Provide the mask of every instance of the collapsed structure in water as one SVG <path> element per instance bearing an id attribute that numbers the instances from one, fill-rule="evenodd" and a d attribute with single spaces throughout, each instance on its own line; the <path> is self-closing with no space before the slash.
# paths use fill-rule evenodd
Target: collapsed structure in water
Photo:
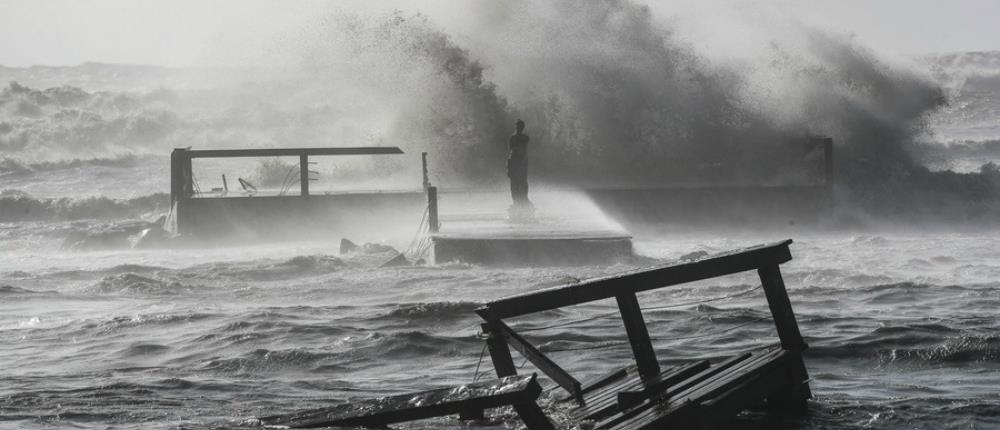
<path id="1" fill-rule="evenodd" d="M 475 310 L 483 321 L 482 328 L 495 371 L 499 379 L 417 393 L 362 401 L 332 407 L 260 418 L 264 424 L 301 428 L 364 426 L 382 428 L 394 423 L 451 415 L 466 419 L 483 418 L 485 409 L 511 406 L 529 430 L 551 430 L 554 424 L 537 401 L 544 391 L 535 374 L 520 376 L 511 354 L 514 349 L 550 380 L 549 398 L 562 398 L 559 412 L 567 414 L 571 425 L 604 430 L 648 430 L 664 428 L 723 429 L 742 412 L 758 410 L 779 414 L 803 413 L 811 396 L 808 374 L 801 354 L 807 347 L 796 321 L 779 266 L 791 260 L 790 239 L 780 242 L 737 250 L 689 261 L 576 283 L 492 301 Z M 701 359 L 672 365 L 661 364 L 652 340 L 659 338 L 647 328 L 639 298 L 642 292 L 749 271 L 757 271 L 780 343 L 716 360 Z M 546 329 L 534 326 L 522 329 L 509 326 L 511 318 L 614 298 L 635 363 L 626 365 L 590 382 L 580 382 L 521 333 Z M 578 351 L 600 349 L 586 346 Z"/>
<path id="2" fill-rule="evenodd" d="M 424 200 L 418 192 L 400 192 L 310 193 L 309 157 L 331 156 L 398 155 L 404 152 L 397 147 L 327 147 L 322 148 L 283 148 L 194 150 L 187 148 L 176 148 L 171 155 L 171 204 L 176 233 L 190 236 L 216 238 L 240 235 L 253 237 L 272 236 L 314 234 L 339 221 L 338 217 L 351 212 L 380 211 L 387 205 L 413 206 L 415 212 L 422 209 Z M 261 192 L 240 177 L 239 181 L 246 193 L 228 193 L 228 183 L 217 192 L 203 192 L 197 189 L 191 160 L 213 158 L 244 158 L 248 157 L 293 157 L 298 159 L 299 195 Z"/>
<path id="3" fill-rule="evenodd" d="M 430 258 L 435 262 L 460 261 L 479 264 L 598 264 L 625 261 L 632 257 L 632 238 L 626 226 L 644 223 L 786 223 L 819 219 L 828 214 L 833 203 L 833 139 L 809 138 L 788 144 L 791 152 L 799 151 L 812 179 L 799 183 L 729 184 L 696 184 L 687 186 L 623 187 L 588 187 L 575 190 L 607 216 L 600 220 L 571 219 L 572 211 L 556 206 L 561 213 L 537 217 L 530 222 L 511 222 L 505 210 L 488 209 L 458 214 L 446 199 L 483 192 L 464 188 L 440 189 L 432 185 L 427 173 L 427 153 L 423 153 L 423 183 L 406 190 L 343 191 L 315 193 L 310 190 L 309 158 L 324 156 L 380 156 L 404 154 L 398 147 L 353 147 L 198 150 L 178 148 L 171 154 L 171 198 L 174 232 L 187 236 L 216 239 L 220 237 L 269 238 L 313 237 L 336 228 L 375 220 L 392 225 L 412 225 L 425 214 L 417 230 L 423 234 Z M 228 194 L 228 184 L 214 192 L 198 191 L 191 162 L 196 158 L 297 157 L 299 194 L 269 194 L 240 179 L 244 192 Z M 508 197 L 494 191 L 488 199 L 505 202 Z M 487 206 L 481 201 L 471 205 L 481 208 Z"/>

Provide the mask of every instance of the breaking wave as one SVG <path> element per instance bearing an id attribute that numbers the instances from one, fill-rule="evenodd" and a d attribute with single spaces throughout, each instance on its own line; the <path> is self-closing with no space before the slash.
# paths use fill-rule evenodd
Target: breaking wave
<path id="1" fill-rule="evenodd" d="M 56 220 L 113 219 L 133 219 L 152 214 L 159 215 L 166 213 L 169 208 L 169 194 L 159 193 L 130 199 L 113 199 L 105 197 L 92 197 L 77 199 L 68 197 L 60 198 L 36 198 L 24 192 L 16 190 L 5 190 L 0 193 L 0 222 Z"/>
<path id="2" fill-rule="evenodd" d="M 897 218 L 987 219 L 1000 212 L 996 204 L 1000 182 L 995 168 L 965 173 L 931 171 L 919 160 L 920 143 L 933 138 L 931 116 L 949 108 L 962 118 L 990 118 L 996 55 L 929 59 L 930 72 L 882 57 L 850 37 L 789 24 L 791 36 L 767 38 L 750 60 L 730 61 L 708 58 L 687 40 L 659 11 L 632 0 L 593 2 L 516 0 L 502 3 L 476 2 L 461 26 L 447 24 L 445 17 L 403 12 L 373 16 L 332 13 L 306 29 L 281 78 L 201 90 L 89 91 L 67 85 L 41 89 L 14 83 L 0 91 L 0 148 L 9 155 L 0 164 L 0 174 L 17 175 L 79 163 L 128 163 L 130 154 L 165 153 L 172 147 L 330 146 L 331 140 L 363 145 L 398 145 L 411 154 L 429 151 L 434 179 L 449 185 L 494 185 L 503 180 L 505 141 L 515 117 L 526 119 L 533 144 L 532 175 L 540 181 L 587 186 L 659 186 L 683 183 L 776 183 L 814 181 L 820 172 L 814 156 L 795 140 L 812 135 L 833 136 L 837 150 L 837 172 L 847 206 Z M 331 177 L 417 177 L 419 167 L 411 158 L 352 161 L 329 172 Z M 56 218 L 95 216 L 83 208 L 67 209 L 68 204 L 3 201 L 5 220 L 25 219 L 25 207 Z M 971 111 L 947 102 L 972 94 L 986 94 Z M 959 85 L 936 75 L 936 71 L 967 70 Z"/>
<path id="3" fill-rule="evenodd" d="M 398 307 L 387 314 L 385 318 L 401 318 L 419 320 L 442 320 L 463 318 L 467 318 L 469 314 L 482 305 L 474 302 L 432 302 L 428 303 L 420 303 L 404 305 Z"/>
<path id="4" fill-rule="evenodd" d="M 15 177 L 28 176 L 36 173 L 43 172 L 90 167 L 112 167 L 123 168 L 134 167 L 137 163 L 138 157 L 133 154 L 128 154 L 119 156 L 107 158 L 78 159 L 66 160 L 44 161 L 32 163 L 26 163 L 13 158 L 5 157 L 0 159 L 0 177 Z"/>

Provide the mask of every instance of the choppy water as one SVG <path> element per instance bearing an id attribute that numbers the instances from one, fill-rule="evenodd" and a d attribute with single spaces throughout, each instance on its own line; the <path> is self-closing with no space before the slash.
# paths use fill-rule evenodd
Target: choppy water
<path id="1" fill-rule="evenodd" d="M 572 268 L 494 269 L 457 265 L 387 269 L 376 268 L 384 255 L 336 256 L 326 243 L 189 252 L 147 251 L 77 253 L 6 251 L 0 278 L 0 428 L 200 428 L 251 425 L 253 417 L 346 401 L 472 381 L 481 349 L 473 308 L 490 299 L 631 268 L 627 266 Z M 995 232 L 858 235 L 795 232 L 794 260 L 783 267 L 791 298 L 810 348 L 806 355 L 815 397 L 808 416 L 780 424 L 789 428 L 1000 428 L 1000 341 L 996 311 L 1000 303 L 1000 266 L 994 257 L 1000 238 Z M 777 341 L 769 319 L 766 304 L 759 293 L 646 314 L 654 337 L 704 337 L 655 343 L 659 357 L 667 362 L 700 357 L 715 358 Z M 665 232 L 663 237 L 638 241 L 639 252 L 665 262 L 693 250 L 719 251 L 775 238 L 740 235 L 724 240 L 712 234 Z M 620 341 L 624 332 L 616 319 L 598 319 L 529 334 L 546 351 Z M 757 285 L 752 273 L 642 294 L 643 307 L 688 302 L 740 293 Z M 581 352 L 552 352 L 554 359 L 582 378 L 598 375 L 630 359 L 627 346 Z M 523 327 L 567 322 L 608 312 L 611 302 L 571 308 L 517 321 Z M 458 420 L 438 419 L 417 426 L 434 428 L 465 428 Z M 502 419 L 473 428 L 511 425 Z"/>
<path id="2" fill-rule="evenodd" d="M 90 63 L 76 68 L 0 68 L 2 81 L 13 80 L 0 93 L 0 428 L 222 428 L 252 426 L 258 416 L 472 381 L 482 349 L 473 310 L 483 301 L 624 270 L 634 266 L 502 269 L 460 265 L 379 269 L 390 254 L 337 255 L 333 241 L 207 249 L 128 250 L 128 238 L 168 209 L 168 151 L 175 146 L 242 147 L 398 144 L 413 156 L 388 165 L 346 164 L 316 167 L 330 183 L 365 175 L 419 185 L 417 154 L 430 149 L 435 182 L 450 161 L 460 177 L 502 177 L 501 154 L 482 152 L 515 108 L 540 118 L 529 127 L 542 158 L 576 180 L 598 176 L 641 179 L 677 158 L 650 150 L 677 139 L 725 154 L 754 133 L 740 124 L 759 115 L 732 103 L 747 96 L 738 82 L 769 82 L 751 102 L 796 130 L 833 135 L 839 147 L 876 162 L 872 174 L 852 186 L 883 191 L 875 199 L 896 197 L 914 189 L 885 187 L 897 149 L 914 150 L 933 168 L 976 172 L 986 161 L 998 162 L 1000 77 L 996 52 L 927 58 L 936 79 L 945 84 L 950 104 L 938 110 L 937 86 L 920 74 L 888 68 L 849 41 L 807 33 L 803 59 L 776 49 L 778 69 L 754 73 L 708 67 L 629 2 L 562 2 L 548 12 L 510 2 L 513 20 L 485 44 L 454 37 L 419 19 L 362 24 L 359 39 L 330 52 L 308 53 L 310 71 L 244 85 L 232 73 L 195 85 L 184 72 Z M 805 417 L 746 423 L 749 427 L 808 429 L 1000 429 L 1000 260 L 1000 234 L 994 230 L 923 229 L 810 231 L 799 227 L 751 235 L 755 228 L 691 231 L 677 227 L 651 226 L 635 234 L 642 265 L 668 262 L 694 251 L 719 251 L 791 237 L 794 260 L 783 267 L 791 299 L 810 347 L 805 357 L 815 396 Z M 642 294 L 643 306 L 690 305 L 647 313 L 659 357 L 668 363 L 697 357 L 717 358 L 777 341 L 763 297 L 756 293 L 699 305 L 700 301 L 739 294 L 758 285 L 752 273 Z M 625 346 L 577 352 L 555 351 L 620 342 L 624 331 L 616 319 L 591 319 L 612 309 L 610 303 L 577 307 L 517 321 L 518 327 L 561 326 L 527 334 L 581 380 L 629 362 Z M 969 183 L 945 176 L 923 184 L 934 193 L 925 199 L 892 199 L 890 217 L 932 212 L 967 198 Z M 956 224 L 990 224 L 992 211 L 960 211 Z M 413 425 L 418 428 L 468 428 L 457 420 L 441 419 Z M 509 414 L 471 428 L 513 428 Z M 771 141 L 771 118 L 761 118 L 758 140 Z M 975 195 L 969 207 L 992 206 L 996 195 Z M 222 185 L 214 172 L 198 178 L 207 190 Z M 356 64 L 342 64 L 342 53 L 366 53 Z M 270 176 L 243 165 L 240 177 Z M 707 82 L 691 90 L 688 70 Z M 396 236 L 389 243 L 403 250 L 410 237 Z M 912 146 L 916 137 L 929 140 L 922 153 Z M 751 163 L 741 158 L 712 172 Z M 641 159 L 653 163 L 655 170 L 634 167 Z M 858 149 L 890 148 L 886 155 Z"/>

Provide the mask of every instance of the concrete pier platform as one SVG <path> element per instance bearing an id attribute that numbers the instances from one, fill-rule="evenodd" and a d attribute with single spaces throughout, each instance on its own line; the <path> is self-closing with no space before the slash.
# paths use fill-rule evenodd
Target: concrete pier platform
<path id="1" fill-rule="evenodd" d="M 459 262 L 492 265 L 571 265 L 604 264 L 628 261 L 633 255 L 631 235 L 607 216 L 583 193 L 559 191 L 532 193 L 535 212 L 529 217 L 511 219 L 508 210 L 510 198 L 508 193 L 444 193 L 440 195 L 440 231 L 431 235 L 433 259 L 436 263 Z"/>

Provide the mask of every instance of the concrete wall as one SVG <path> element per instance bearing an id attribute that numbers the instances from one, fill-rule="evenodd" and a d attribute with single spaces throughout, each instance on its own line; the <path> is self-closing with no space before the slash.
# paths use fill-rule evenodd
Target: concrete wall
<path id="1" fill-rule="evenodd" d="M 249 239 L 258 238 L 303 238 L 327 236 L 338 238 L 352 231 L 399 227 L 403 231 L 416 229 L 426 205 L 426 196 L 421 192 L 388 192 L 384 193 L 366 193 L 300 196 L 278 196 L 184 199 L 178 202 L 178 229 L 181 234 L 205 238 L 220 238 L 236 236 Z"/>

